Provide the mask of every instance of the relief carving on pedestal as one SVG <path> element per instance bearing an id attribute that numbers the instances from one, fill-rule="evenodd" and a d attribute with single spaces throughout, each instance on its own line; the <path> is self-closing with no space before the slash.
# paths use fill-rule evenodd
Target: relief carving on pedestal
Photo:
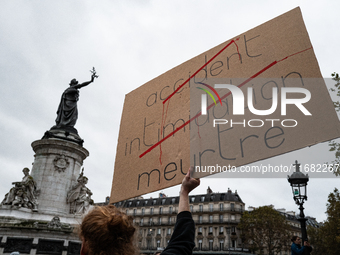
<path id="1" fill-rule="evenodd" d="M 62 227 L 62 223 L 61 225 L 60 218 L 57 216 L 56 216 L 47 224 L 47 228 L 57 229 L 61 229 Z"/>
<path id="2" fill-rule="evenodd" d="M 64 154 L 59 154 L 61 155 L 56 156 L 53 162 L 56 172 L 57 170 L 60 174 L 60 172 L 64 172 L 69 165 L 70 164 L 69 161 Z"/>

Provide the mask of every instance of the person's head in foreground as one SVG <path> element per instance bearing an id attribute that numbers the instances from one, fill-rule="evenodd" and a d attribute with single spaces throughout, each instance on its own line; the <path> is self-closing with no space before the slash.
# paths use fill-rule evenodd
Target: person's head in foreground
<path id="1" fill-rule="evenodd" d="M 138 249 L 135 240 L 135 235 L 136 230 L 133 224 L 133 218 L 122 212 L 113 205 L 96 207 L 89 212 L 84 218 L 80 227 L 80 237 L 82 241 L 81 251 L 81 255 L 138 255 Z M 178 209 L 178 213 L 189 211 L 189 199 L 188 194 L 201 183 L 198 179 L 190 177 L 193 168 L 191 168 L 183 179 L 181 187 L 179 204 Z M 185 250 L 181 244 L 177 245 L 172 246 L 179 250 Z M 191 226 L 192 238 L 194 238 L 194 222 Z M 194 241 L 192 241 L 193 245 L 194 247 Z"/>
<path id="2" fill-rule="evenodd" d="M 301 245 L 301 238 L 297 236 L 293 236 L 291 239 L 292 242 L 298 245 Z"/>
<path id="3" fill-rule="evenodd" d="M 133 225 L 133 218 L 122 212 L 113 205 L 96 207 L 85 216 L 80 227 L 80 236 L 82 240 L 81 255 L 123 255 L 133 255 L 138 253 L 134 240 L 135 227 Z"/>

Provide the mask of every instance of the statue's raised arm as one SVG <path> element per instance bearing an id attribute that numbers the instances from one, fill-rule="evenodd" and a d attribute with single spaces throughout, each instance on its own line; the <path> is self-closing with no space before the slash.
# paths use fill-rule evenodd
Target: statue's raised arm
<path id="1" fill-rule="evenodd" d="M 78 81 L 76 85 L 74 85 L 75 88 L 80 89 L 80 88 L 88 85 L 94 81 L 94 79 L 99 77 L 100 76 L 96 75 L 96 72 L 94 66 L 92 70 L 89 71 L 92 73 L 91 78 L 91 80 L 83 83 L 82 84 L 78 84 Z M 76 81 L 74 78 L 71 82 L 74 80 Z"/>

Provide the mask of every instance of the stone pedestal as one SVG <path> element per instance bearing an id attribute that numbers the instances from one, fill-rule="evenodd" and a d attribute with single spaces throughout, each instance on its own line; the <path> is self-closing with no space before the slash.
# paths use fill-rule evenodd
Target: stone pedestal
<path id="1" fill-rule="evenodd" d="M 37 199 L 39 204 L 38 209 L 39 213 L 62 216 L 66 216 L 70 214 L 70 206 L 67 202 L 67 194 L 71 189 L 73 185 L 77 183 L 77 179 L 84 159 L 89 156 L 89 152 L 83 147 L 75 143 L 64 140 L 56 139 L 44 139 L 35 141 L 32 143 L 32 147 L 35 153 L 35 157 L 31 173 L 31 175 L 35 180 L 40 193 Z"/>

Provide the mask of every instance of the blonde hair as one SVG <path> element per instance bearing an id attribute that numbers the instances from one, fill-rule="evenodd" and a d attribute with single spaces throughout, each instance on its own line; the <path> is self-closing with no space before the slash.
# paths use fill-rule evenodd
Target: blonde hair
<path id="1" fill-rule="evenodd" d="M 112 205 L 106 206 L 96 207 L 85 216 L 80 227 L 80 236 L 86 243 L 88 249 L 89 255 L 133 255 L 138 253 L 138 250 L 135 244 L 135 235 L 136 229 L 133 224 L 133 218 L 127 215 Z"/>

